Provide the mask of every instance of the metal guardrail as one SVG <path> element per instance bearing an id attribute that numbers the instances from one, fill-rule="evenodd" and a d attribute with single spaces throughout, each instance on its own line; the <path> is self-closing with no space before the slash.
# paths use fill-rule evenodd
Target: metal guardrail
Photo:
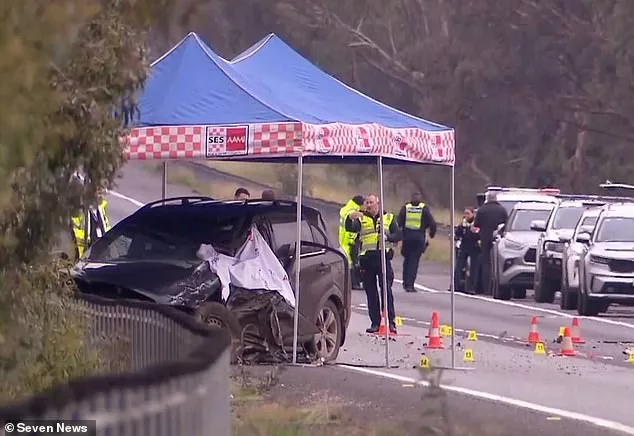
<path id="1" fill-rule="evenodd" d="M 227 331 L 209 328 L 174 308 L 151 303 L 110 300 L 92 296 L 80 296 L 74 309 L 86 315 L 87 347 L 106 354 L 115 365 L 105 374 L 77 380 L 35 396 L 21 403 L 0 408 L 0 420 L 19 422 L 42 419 L 96 420 L 97 435 L 200 436 L 230 436 L 230 337 Z M 6 435 L 3 428 L 0 435 Z"/>

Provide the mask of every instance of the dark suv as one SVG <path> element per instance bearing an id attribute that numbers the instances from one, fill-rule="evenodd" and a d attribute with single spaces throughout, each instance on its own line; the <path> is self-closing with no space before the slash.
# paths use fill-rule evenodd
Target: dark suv
<path id="1" fill-rule="evenodd" d="M 244 347 L 245 331 L 254 327 L 259 331 L 251 344 L 266 342 L 260 349 L 272 350 L 278 347 L 285 356 L 292 346 L 293 324 L 293 305 L 282 297 L 282 293 L 265 286 L 243 288 L 212 267 L 220 255 L 235 260 L 256 229 L 267 243 L 255 250 L 247 273 L 254 277 L 272 269 L 281 271 L 281 276 L 294 287 L 294 268 L 297 204 L 290 201 L 220 201 L 205 197 L 179 197 L 154 202 L 146 205 L 120 222 L 93 244 L 72 270 L 72 274 L 81 291 L 108 297 L 147 300 L 176 306 L 216 326 L 228 327 L 237 341 Z M 351 311 L 351 289 L 346 258 L 329 240 L 321 214 L 313 208 L 303 206 L 299 311 L 299 347 L 312 359 L 334 360 L 344 342 Z M 216 260 L 201 258 L 200 251 L 202 246 L 212 246 L 217 254 Z M 270 267 L 270 260 L 276 258 L 282 266 Z M 223 288 L 231 290 L 223 297 Z"/>

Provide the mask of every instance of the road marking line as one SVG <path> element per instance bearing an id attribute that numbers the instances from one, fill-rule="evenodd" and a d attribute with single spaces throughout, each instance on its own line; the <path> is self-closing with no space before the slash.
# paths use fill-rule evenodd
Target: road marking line
<path id="1" fill-rule="evenodd" d="M 107 193 L 119 198 L 127 201 L 135 205 L 136 206 L 140 207 L 144 206 L 144 203 L 140 202 L 139 201 L 115 191 L 109 190 Z"/>
<path id="2" fill-rule="evenodd" d="M 532 306 L 510 301 L 496 300 L 485 296 L 465 294 L 456 292 L 454 295 L 466 298 L 502 305 L 554 315 L 571 319 L 575 317 L 581 319 L 594 321 L 606 324 L 634 329 L 634 324 L 602 318 L 573 315 L 555 310 Z M 415 283 L 415 288 L 429 293 L 438 294 L 450 294 L 450 291 L 433 289 L 421 284 Z M 396 279 L 394 281 L 402 285 L 402 280 Z"/>
<path id="3" fill-rule="evenodd" d="M 530 410 L 551 416 L 556 416 L 590 424 L 603 428 L 624 433 L 630 435 L 634 435 L 634 427 L 613 421 L 608 420 L 579 413 L 541 405 L 521 400 L 462 387 L 442 384 L 440 386 L 443 390 L 490 401 L 505 404 L 511 406 Z M 413 378 L 389 373 L 366 368 L 350 366 L 341 363 L 338 367 L 366 374 L 390 379 L 409 384 L 416 384 L 425 387 L 430 387 L 430 383 L 426 381 L 417 380 Z"/>

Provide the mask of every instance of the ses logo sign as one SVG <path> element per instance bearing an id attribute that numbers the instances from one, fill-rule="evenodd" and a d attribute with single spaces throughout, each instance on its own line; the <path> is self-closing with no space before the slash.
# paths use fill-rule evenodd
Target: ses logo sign
<path id="1" fill-rule="evenodd" d="M 207 158 L 211 158 L 221 156 L 229 156 L 244 155 L 248 154 L 248 126 L 218 127 L 220 126 L 206 126 L 206 135 L 205 154 Z"/>

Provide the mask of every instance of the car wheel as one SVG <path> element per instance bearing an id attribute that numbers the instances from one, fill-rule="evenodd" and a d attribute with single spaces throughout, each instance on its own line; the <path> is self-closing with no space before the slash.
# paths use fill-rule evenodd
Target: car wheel
<path id="1" fill-rule="evenodd" d="M 539 275 L 535 282 L 534 297 L 535 302 L 540 303 L 554 303 L 555 294 L 556 290 L 555 289 L 554 282 L 551 280 L 547 280 L 542 274 Z"/>
<path id="2" fill-rule="evenodd" d="M 505 300 L 510 300 L 512 293 L 512 287 L 504 285 L 500 285 L 497 276 L 494 276 L 492 286 L 492 293 L 494 299 Z"/>
<path id="3" fill-rule="evenodd" d="M 316 358 L 327 362 L 335 360 L 338 355 L 343 332 L 342 320 L 337 308 L 332 301 L 327 300 L 318 311 L 316 317 L 316 325 L 320 332 L 315 335 L 310 348 L 311 348 Z"/>
<path id="4" fill-rule="evenodd" d="M 242 328 L 238 320 L 233 313 L 222 304 L 215 302 L 207 302 L 200 306 L 196 312 L 196 317 L 201 321 L 212 328 L 221 329 L 228 329 L 232 339 L 231 363 L 237 363 L 237 351 L 241 344 Z"/>
<path id="5" fill-rule="evenodd" d="M 525 288 L 513 288 L 512 295 L 513 298 L 516 299 L 526 299 L 527 293 L 527 289 Z"/>
<path id="6" fill-rule="evenodd" d="M 580 290 L 578 292 L 578 305 L 577 309 L 580 316 L 597 316 L 600 311 L 599 305 Z"/>
<path id="7" fill-rule="evenodd" d="M 560 303 L 560 308 L 563 310 L 572 310 L 577 309 L 578 297 L 578 293 L 577 289 L 572 289 L 569 287 L 565 268 L 562 277 L 562 281 Z"/>

